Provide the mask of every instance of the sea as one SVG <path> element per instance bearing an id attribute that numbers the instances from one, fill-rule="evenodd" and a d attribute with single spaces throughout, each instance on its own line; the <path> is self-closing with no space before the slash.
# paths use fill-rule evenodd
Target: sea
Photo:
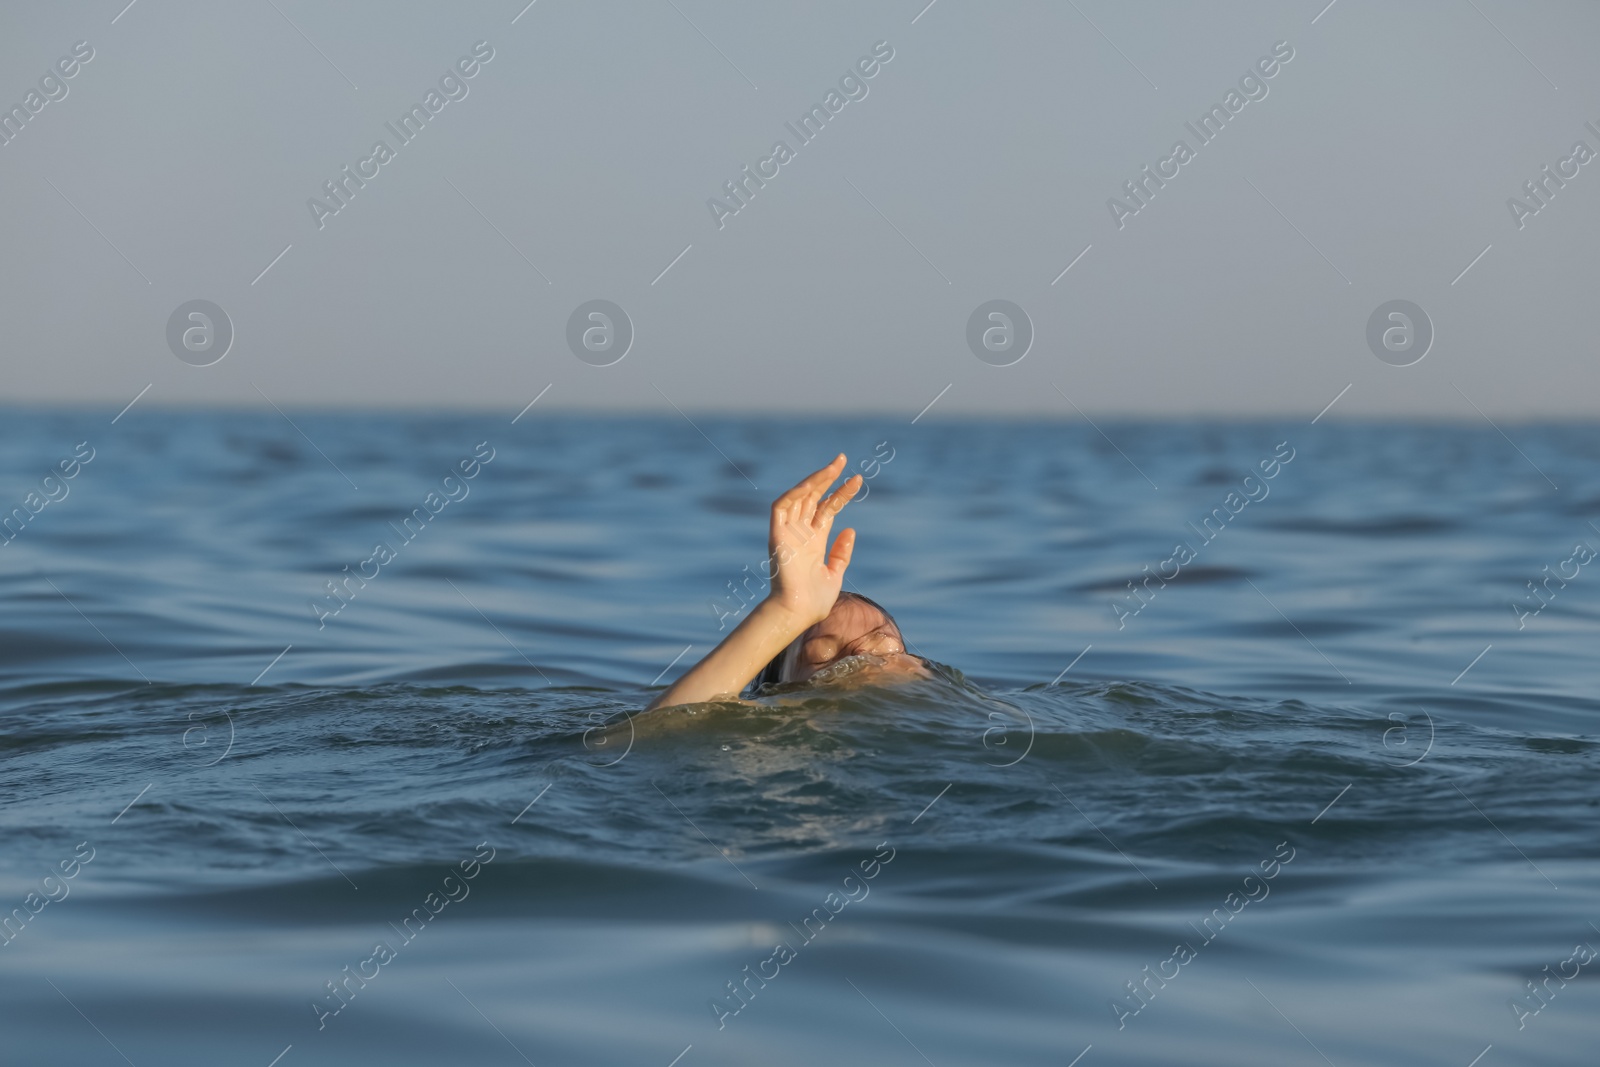
<path id="1" fill-rule="evenodd" d="M 5 409 L 0 431 L 0 1062 L 63 1065 L 939 1065 L 1591 1065 L 1600 1041 L 1600 434 L 1592 423 L 988 420 L 950 416 L 599 415 L 565 411 L 550 398 L 520 413 Z M 931 676 L 891 688 L 834 684 L 646 713 L 651 697 L 713 647 L 763 593 L 766 511 L 773 497 L 842 450 L 867 482 L 843 519 L 859 531 L 847 584 L 891 609 Z"/>

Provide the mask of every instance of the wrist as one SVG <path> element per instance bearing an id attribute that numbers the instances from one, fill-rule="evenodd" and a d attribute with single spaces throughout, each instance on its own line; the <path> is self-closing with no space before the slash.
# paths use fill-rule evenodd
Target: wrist
<path id="1" fill-rule="evenodd" d="M 803 633 L 820 620 L 815 618 L 808 617 L 770 594 L 757 607 L 753 614 L 759 615 L 770 624 L 774 631 L 782 638 L 785 645 Z"/>

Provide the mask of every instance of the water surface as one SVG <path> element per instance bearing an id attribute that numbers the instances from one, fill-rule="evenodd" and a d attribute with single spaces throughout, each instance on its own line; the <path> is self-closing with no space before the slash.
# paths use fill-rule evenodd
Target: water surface
<path id="1" fill-rule="evenodd" d="M 1587 425 L 1488 426 L 1102 423 L 1036 423 L 698 418 L 590 418 L 550 411 L 442 417 L 293 413 L 184 413 L 139 407 L 112 426 L 109 412 L 8 412 L 0 423 L 0 506 L 29 512 L 0 552 L 0 897 L 17 931 L 0 951 L 0 1009 L 8 1060 L 81 1064 L 324 1063 L 883 1064 L 1452 1064 L 1592 1064 L 1600 995 L 1574 947 L 1600 944 L 1595 638 L 1600 582 L 1574 545 L 1600 546 L 1600 437 Z M 710 648 L 756 586 L 769 499 L 839 449 L 880 463 L 850 521 L 861 531 L 850 583 L 893 609 L 916 651 L 955 671 L 893 691 L 815 690 L 766 702 L 639 714 L 655 690 Z M 83 441 L 94 453 L 69 481 L 41 483 Z M 326 581 L 374 571 L 328 600 Z M 31 490 L 60 498 L 27 511 Z"/>

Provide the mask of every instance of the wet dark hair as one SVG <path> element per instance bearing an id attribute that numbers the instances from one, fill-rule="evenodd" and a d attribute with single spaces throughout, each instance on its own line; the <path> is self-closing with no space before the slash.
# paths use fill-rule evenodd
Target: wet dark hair
<path id="1" fill-rule="evenodd" d="M 753 690 L 758 692 L 765 687 L 781 684 L 782 678 L 782 662 L 789 648 L 793 646 L 793 641 L 764 667 L 751 684 Z M 897 622 L 884 607 L 865 595 L 849 591 L 841 591 L 837 600 L 849 600 L 865 604 L 879 611 L 890 624 L 903 635 Z"/>

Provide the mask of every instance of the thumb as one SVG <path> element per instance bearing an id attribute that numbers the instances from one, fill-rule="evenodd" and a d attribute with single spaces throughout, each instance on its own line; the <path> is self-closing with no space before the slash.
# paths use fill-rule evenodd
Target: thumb
<path id="1" fill-rule="evenodd" d="M 853 528 L 845 528 L 835 540 L 827 561 L 827 568 L 832 576 L 841 580 L 852 557 L 856 533 Z"/>

